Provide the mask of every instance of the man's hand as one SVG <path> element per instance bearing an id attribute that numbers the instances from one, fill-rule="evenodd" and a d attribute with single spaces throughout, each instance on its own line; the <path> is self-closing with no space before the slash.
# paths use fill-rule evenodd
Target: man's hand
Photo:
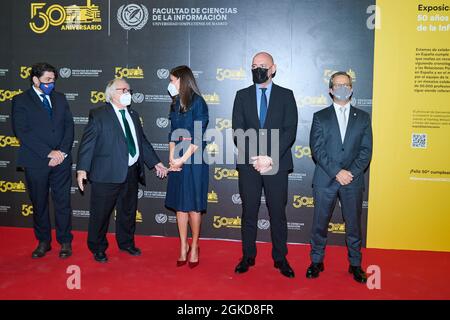
<path id="1" fill-rule="evenodd" d="M 349 171 L 342 169 L 336 176 L 336 180 L 342 185 L 346 185 L 350 184 L 353 180 L 353 174 Z"/>
<path id="2" fill-rule="evenodd" d="M 47 157 L 53 159 L 57 162 L 57 166 L 58 165 L 63 162 L 65 157 L 64 153 L 59 150 L 52 150 L 48 155 Z"/>
<path id="3" fill-rule="evenodd" d="M 53 159 L 50 159 L 48 166 L 53 167 L 54 167 L 60 164 L 57 160 L 52 158 Z"/>
<path id="4" fill-rule="evenodd" d="M 253 161 L 253 166 L 255 169 L 256 170 L 262 174 L 263 174 L 271 170 L 272 169 L 273 161 L 271 157 L 267 156 L 256 156 L 251 158 L 254 162 Z"/>
<path id="5" fill-rule="evenodd" d="M 83 170 L 78 170 L 77 173 L 77 181 L 79 189 L 83 192 L 84 190 L 84 181 L 87 180 L 87 172 Z"/>
<path id="6" fill-rule="evenodd" d="M 156 175 L 161 179 L 165 178 L 167 176 L 168 170 L 161 162 L 155 165 L 155 167 Z"/>

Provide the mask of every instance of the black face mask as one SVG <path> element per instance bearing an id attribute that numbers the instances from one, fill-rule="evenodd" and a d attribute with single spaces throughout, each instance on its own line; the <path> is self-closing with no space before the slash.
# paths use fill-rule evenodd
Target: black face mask
<path id="1" fill-rule="evenodd" d="M 270 69 L 265 68 L 257 67 L 259 68 L 252 69 L 253 82 L 256 84 L 260 84 L 265 82 L 269 79 L 268 74 L 268 70 Z"/>

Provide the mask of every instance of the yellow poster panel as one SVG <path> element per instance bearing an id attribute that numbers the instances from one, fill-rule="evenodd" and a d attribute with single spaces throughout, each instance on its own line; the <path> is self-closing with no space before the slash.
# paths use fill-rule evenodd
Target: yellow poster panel
<path id="1" fill-rule="evenodd" d="M 378 20 L 375 36 L 373 113 L 374 151 L 370 175 L 370 184 L 367 247 L 377 248 L 450 251 L 450 0 L 377 0 Z"/>

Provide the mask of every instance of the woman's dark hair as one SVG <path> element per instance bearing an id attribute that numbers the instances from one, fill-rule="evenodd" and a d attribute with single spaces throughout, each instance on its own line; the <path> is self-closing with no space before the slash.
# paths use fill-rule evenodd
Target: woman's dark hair
<path id="1" fill-rule="evenodd" d="M 58 76 L 58 74 L 56 70 L 56 68 L 49 64 L 44 62 L 39 62 L 41 63 L 35 63 L 31 68 L 30 77 L 30 81 L 33 85 L 33 77 L 35 76 L 38 78 L 40 78 L 46 71 L 51 72 L 53 72 L 55 77 L 55 80 L 57 80 Z"/>
<path id="2" fill-rule="evenodd" d="M 189 108 L 191 104 L 193 97 L 194 93 L 201 96 L 201 94 L 191 69 L 187 65 L 182 65 L 171 69 L 170 74 L 180 80 L 179 96 L 180 100 L 180 112 L 186 112 Z M 175 111 L 176 98 L 172 97 L 171 111 Z"/>

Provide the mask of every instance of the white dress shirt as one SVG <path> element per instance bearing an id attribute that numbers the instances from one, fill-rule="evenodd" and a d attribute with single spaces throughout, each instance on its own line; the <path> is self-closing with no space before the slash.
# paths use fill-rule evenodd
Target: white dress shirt
<path id="1" fill-rule="evenodd" d="M 334 102 L 333 103 L 333 104 L 338 122 L 341 135 L 341 139 L 343 143 L 344 141 L 345 135 L 348 123 L 349 117 L 350 102 L 349 102 L 343 106 L 340 105 Z M 345 124 L 342 123 L 341 118 L 342 117 L 341 108 L 344 108 L 345 120 Z"/>
<path id="2" fill-rule="evenodd" d="M 42 103 L 43 103 L 43 97 L 40 95 L 45 93 L 41 92 L 39 92 L 37 88 L 33 85 L 32 87 L 34 91 L 35 91 Z M 49 103 L 51 108 L 53 108 L 52 105 L 51 100 L 49 95 L 45 95 Z"/>
<path id="3" fill-rule="evenodd" d="M 124 124 L 122 120 L 122 116 L 119 110 L 125 110 L 125 117 L 129 125 L 133 138 L 135 145 L 136 153 L 133 158 L 130 153 L 129 155 L 128 166 L 130 166 L 134 165 L 137 161 L 139 157 L 139 151 L 138 142 L 136 134 L 136 130 L 134 124 L 134 123 L 129 113 L 127 108 L 121 109 L 117 107 L 112 103 L 111 103 L 118 119 L 120 123 L 125 137 L 126 137 L 125 128 Z"/>

